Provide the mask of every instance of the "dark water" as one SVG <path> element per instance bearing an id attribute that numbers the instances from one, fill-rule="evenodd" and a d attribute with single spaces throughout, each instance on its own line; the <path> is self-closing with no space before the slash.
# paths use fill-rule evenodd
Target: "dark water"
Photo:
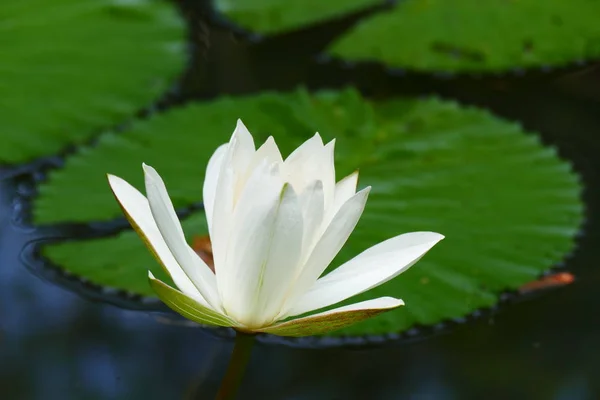
<path id="1" fill-rule="evenodd" d="M 300 349 L 262 344 L 255 348 L 240 399 L 524 399 L 580 400 L 600 398 L 600 187 L 600 70 L 590 66 L 583 69 L 492 78 L 458 77 L 451 79 L 386 73 L 376 68 L 343 68 L 338 65 L 314 62 L 299 50 L 298 43 L 308 44 L 307 52 L 315 50 L 338 26 L 303 32 L 252 47 L 236 40 L 223 29 L 207 26 L 196 14 L 192 19 L 195 60 L 184 81 L 179 98 L 206 98 L 219 93 L 242 93 L 264 88 L 290 89 L 302 81 L 310 87 L 336 87 L 352 81 L 366 94 L 376 97 L 398 94 L 435 94 L 486 107 L 497 114 L 521 122 L 528 129 L 540 132 L 547 144 L 558 146 L 560 155 L 571 161 L 584 182 L 587 219 L 577 250 L 567 262 L 567 268 L 577 276 L 575 284 L 503 307 L 499 312 L 460 326 L 446 334 L 420 341 L 371 349 Z M 150 313 L 131 311 L 91 301 L 37 277 L 25 268 L 20 257 L 22 247 L 41 232 L 16 225 L 15 188 L 21 178 L 4 177 L 0 187 L 0 399 L 211 399 L 227 364 L 231 342 L 213 337 L 199 329 L 168 323 Z"/>

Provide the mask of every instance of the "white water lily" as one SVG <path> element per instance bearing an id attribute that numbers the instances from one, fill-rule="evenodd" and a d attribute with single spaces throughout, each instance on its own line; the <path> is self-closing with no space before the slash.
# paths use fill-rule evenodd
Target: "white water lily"
<path id="1" fill-rule="evenodd" d="M 162 179 L 152 167 L 143 164 L 147 197 L 123 180 L 113 175 L 108 176 L 110 185 L 129 220 L 179 289 L 172 288 L 149 273 L 150 284 L 162 301 L 179 314 L 201 324 L 232 327 L 242 332 L 262 332 L 285 336 L 298 336 L 318 334 L 343 327 L 405 304 L 402 300 L 390 297 L 377 298 L 294 319 L 290 318 L 330 306 L 391 280 L 414 264 L 444 236 L 437 233 L 425 232 L 408 233 L 387 240 L 368 249 L 325 276 L 320 278 L 353 231 L 364 209 L 370 187 L 356 192 L 358 176 L 356 172 L 335 183 L 334 140 L 324 145 L 318 133 L 283 160 L 272 136 L 256 151 L 252 136 L 239 120 L 230 141 L 217 149 L 209 161 L 203 188 L 204 205 L 214 257 L 214 273 L 188 244 Z"/>

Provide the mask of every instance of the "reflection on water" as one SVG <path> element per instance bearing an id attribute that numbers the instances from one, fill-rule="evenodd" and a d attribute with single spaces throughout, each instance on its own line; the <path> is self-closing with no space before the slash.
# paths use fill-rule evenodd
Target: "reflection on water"
<path id="1" fill-rule="evenodd" d="M 455 80 L 421 83 L 420 92 L 433 92 L 490 108 L 498 115 L 521 121 L 527 129 L 542 132 L 545 142 L 559 145 L 560 155 L 573 161 L 587 188 L 584 195 L 588 209 L 586 232 L 568 268 L 578 277 L 575 283 L 542 296 L 506 307 L 496 315 L 459 327 L 448 334 L 412 344 L 367 350 L 345 349 L 311 350 L 262 345 L 255 348 L 240 399 L 524 399 L 583 400 L 600 398 L 600 337 L 598 288 L 600 284 L 600 157 L 600 73 L 593 69 L 582 74 L 559 79 L 493 81 Z M 12 181 L 6 179 L 0 188 L 0 386 L 3 399 L 128 399 L 211 399 L 227 364 L 231 343 L 211 336 L 196 328 L 163 322 L 154 315 L 92 302 L 35 277 L 22 265 L 19 256 L 21 247 L 36 234 L 11 225 L 13 192 Z M 274 61 L 265 53 L 251 66 L 222 60 L 249 59 L 243 47 L 220 47 L 220 34 L 216 31 L 203 70 L 211 79 L 193 83 L 208 91 L 195 96 L 208 96 L 212 90 L 249 91 L 259 87 L 289 87 L 292 82 L 305 81 L 311 86 L 334 85 L 343 78 L 329 74 L 327 65 L 319 73 L 294 59 Z M 378 83 L 381 92 L 412 92 L 416 83 L 388 76 L 389 81 Z M 384 77 L 364 76 L 355 80 L 364 92 L 370 93 L 374 81 Z M 244 68 L 246 78 L 226 69 Z M 223 76 L 238 76 L 239 82 L 224 81 Z"/>

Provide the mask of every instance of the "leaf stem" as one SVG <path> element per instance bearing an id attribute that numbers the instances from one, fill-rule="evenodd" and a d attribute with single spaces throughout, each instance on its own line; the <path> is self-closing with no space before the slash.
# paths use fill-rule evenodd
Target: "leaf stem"
<path id="1" fill-rule="evenodd" d="M 255 338 L 255 335 L 236 331 L 236 334 L 234 347 L 228 368 L 222 381 L 221 386 L 216 396 L 216 400 L 231 400 L 235 399 L 240 385 L 242 381 L 247 364 L 250 358 L 251 353 Z"/>

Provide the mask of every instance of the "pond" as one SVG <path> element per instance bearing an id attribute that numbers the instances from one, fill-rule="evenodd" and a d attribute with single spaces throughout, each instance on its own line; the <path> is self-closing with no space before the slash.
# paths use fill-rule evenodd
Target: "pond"
<path id="1" fill-rule="evenodd" d="M 352 156 L 371 150 L 359 147 L 362 130 L 350 127 L 379 105 L 400 95 L 416 99 L 439 98 L 421 109 L 410 103 L 406 116 L 438 110 L 443 118 L 452 118 L 454 110 L 474 106 L 490 111 L 494 120 L 517 121 L 529 135 L 539 135 L 544 146 L 557 148 L 558 158 L 569 163 L 579 179 L 584 213 L 570 252 L 535 257 L 551 260 L 531 273 L 530 282 L 546 274 L 568 272 L 576 279 L 568 285 L 544 285 L 540 290 L 524 291 L 520 281 L 495 287 L 483 278 L 478 289 L 495 294 L 493 305 L 443 290 L 433 301 L 425 291 L 423 303 L 443 309 L 443 298 L 466 307 L 459 312 L 423 310 L 424 316 L 405 317 L 391 332 L 359 335 L 354 331 L 321 339 L 264 337 L 255 345 L 240 391 L 239 399 L 526 399 L 583 400 L 600 398 L 600 324 L 599 316 L 600 252 L 600 69 L 593 62 L 569 64 L 556 69 L 529 65 L 502 73 L 474 72 L 471 68 L 443 73 L 419 70 L 418 64 L 405 69 L 387 69 L 376 63 L 340 62 L 322 54 L 327 44 L 380 7 L 262 38 L 252 36 L 213 13 L 205 2 L 179 4 L 189 28 L 187 40 L 181 40 L 183 29 L 166 24 L 151 31 L 123 28 L 124 35 L 187 43 L 177 54 L 191 55 L 188 60 L 160 62 L 161 51 L 144 46 L 139 61 L 120 62 L 133 50 L 114 42 L 76 49 L 76 54 L 118 48 L 116 58 L 88 59 L 88 78 L 102 61 L 108 70 L 78 83 L 77 65 L 64 67 L 73 80 L 48 89 L 36 79 L 20 82 L 33 106 L 21 134 L 0 133 L 9 155 L 0 154 L 0 385 L 3 399 L 212 399 L 218 390 L 233 347 L 232 331 L 206 329 L 180 318 L 160 305 L 146 286 L 146 259 L 137 258 L 145 250 L 127 243 L 94 249 L 85 243 L 130 234 L 127 222 L 113 211 L 115 204 L 97 200 L 97 193 L 110 192 L 105 182 L 88 184 L 86 174 L 97 160 L 105 167 L 128 171 L 125 149 L 160 161 L 158 154 L 111 143 L 126 135 L 148 138 L 148 148 L 169 151 L 165 141 L 152 142 L 152 131 L 190 122 L 182 115 L 151 125 L 158 117 L 206 102 L 222 102 L 223 113 L 194 108 L 212 130 L 207 134 L 197 122 L 173 154 L 189 147 L 199 158 L 161 164 L 171 178 L 188 168 L 191 182 L 201 171 L 211 152 L 231 134 L 231 129 L 216 134 L 213 129 L 234 126 L 235 120 L 215 121 L 222 115 L 249 114 L 249 128 L 281 122 L 313 119 L 331 129 L 338 108 L 345 105 L 345 133 L 321 132 L 336 139 L 342 162 L 340 170 L 353 170 L 355 161 L 375 190 L 393 181 L 389 175 L 377 175 L 385 157 L 418 158 L 410 167 L 419 167 L 420 142 L 406 142 L 414 147 L 384 154 L 376 149 L 364 160 Z M 510 231 L 501 219 L 537 215 L 537 209 L 560 210 L 551 192 L 520 210 L 508 212 L 499 206 L 497 226 L 516 238 L 505 242 L 519 264 L 520 230 Z M 486 232 L 488 212 L 485 199 L 466 210 L 450 205 L 475 233 L 465 233 L 465 240 Z M 197 176 L 198 190 L 172 190 L 181 218 L 200 210 L 202 175 Z M 143 24 L 153 12 L 115 1 L 106 14 Z M 29 111 L 15 94 L 0 118 L 13 131 Z M 392 227 L 397 231 L 437 229 L 436 218 L 407 218 L 406 224 Z M 293 92 L 289 97 L 237 103 L 231 99 L 270 91 Z M 513 160 L 500 139 L 479 149 L 499 147 L 498 165 L 510 169 Z M 56 107 L 34 102 L 39 87 L 56 92 Z M 71 247 L 60 253 L 44 253 L 43 245 L 66 240 Z M 510 173 L 529 177 L 536 185 L 536 162 Z M 81 93 L 108 88 L 99 107 Z M 463 201 L 452 193 L 466 190 L 460 184 L 452 189 L 442 187 L 436 196 Z M 146 94 L 133 87 L 151 79 L 172 75 L 166 84 L 155 80 Z M 334 100 L 310 95 L 319 90 L 342 91 L 352 89 Z M 463 258 L 485 259 L 476 249 L 459 243 Z M 539 176 L 539 183 L 563 179 L 564 168 L 557 164 L 555 174 Z M 19 135 L 42 131 L 61 119 L 58 128 L 20 142 Z M 127 263 L 142 269 L 141 279 L 127 281 Z M 514 185 L 503 205 L 531 188 Z M 442 256 L 451 260 L 452 253 L 443 254 L 423 267 L 433 275 Z M 393 146 L 377 126 L 373 144 Z M 377 213 L 354 233 L 366 238 Z M 420 293 L 407 283 L 407 310 Z M 108 261 L 115 265 L 113 276 L 94 272 Z M 75 33 L 57 29 L 48 38 L 59 41 Z M 116 289 L 104 282 L 121 277 L 128 283 Z M 257 110 L 275 115 L 268 123 L 253 115 Z M 385 205 L 376 196 L 385 196 L 385 190 L 372 194 L 374 208 Z M 40 63 L 42 75 L 62 64 Z M 82 130 L 80 137 L 58 134 L 61 130 Z M 70 101 L 86 118 L 62 107 Z M 502 175 L 489 175 L 499 179 L 497 196 L 503 197 Z M 316 110 L 301 110 L 305 96 Z M 286 136 L 273 134 L 286 150 Z M 350 241 L 351 251 L 367 247 Z M 416 172 L 399 164 L 401 174 Z M 194 222 L 191 226 L 205 232 L 205 225 Z M 451 233 L 442 244 L 453 247 Z M 447 129 L 446 136 L 463 131 Z M 556 231 L 568 230 L 557 222 Z M 121 90 L 124 98 L 112 97 Z"/>

